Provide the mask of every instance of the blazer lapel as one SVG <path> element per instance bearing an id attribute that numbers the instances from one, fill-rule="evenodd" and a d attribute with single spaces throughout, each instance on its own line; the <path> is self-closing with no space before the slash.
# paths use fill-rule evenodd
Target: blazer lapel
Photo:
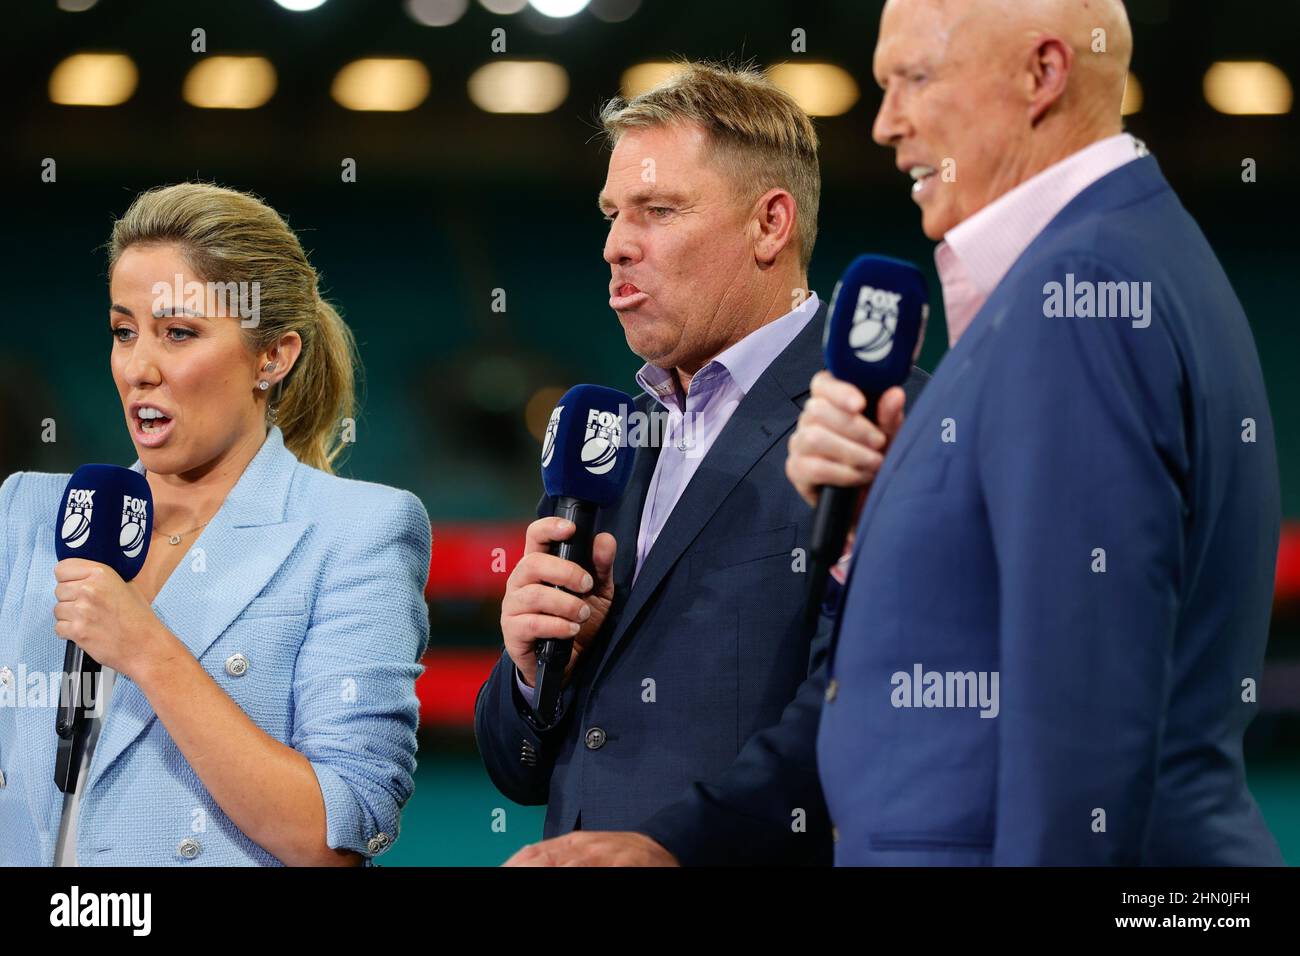
<path id="1" fill-rule="evenodd" d="M 887 452 L 882 466 L 867 497 L 856 541 L 865 538 L 865 530 L 874 514 L 873 503 L 882 499 L 886 488 L 908 454 L 915 445 L 926 424 L 928 409 L 950 391 L 953 385 L 968 368 L 988 330 L 990 324 L 986 316 L 990 303 L 986 303 L 957 344 L 944 355 L 934 375 L 921 392 L 914 404 L 910 402 L 902 429 Z M 937 440 L 939 435 L 932 432 L 931 437 Z M 960 409 L 952 409 L 954 414 L 960 414 Z"/>
<path id="2" fill-rule="evenodd" d="M 219 511 L 166 582 L 152 605 L 162 622 L 198 659 L 263 590 L 295 547 L 309 524 L 284 520 L 296 458 L 284 446 L 281 431 L 274 427 Z M 121 676 L 116 683 L 87 781 L 87 791 L 157 716 L 137 684 Z M 145 473 L 140 461 L 132 469 Z"/>
<path id="3" fill-rule="evenodd" d="M 617 545 L 614 574 L 617 601 L 620 594 L 625 598 L 631 588 L 635 567 L 641 516 L 660 450 L 660 442 L 656 440 L 646 442 L 636 449 L 632 473 L 626 491 L 607 529 L 614 535 Z M 654 408 L 654 400 L 647 395 L 637 401 L 637 411 L 648 416 Z"/>
<path id="4" fill-rule="evenodd" d="M 1154 157 L 1148 155 L 1120 167 L 1089 186 L 1070 201 L 1033 240 L 1012 266 L 972 320 L 967 330 L 944 356 L 914 408 L 909 409 L 907 419 L 891 448 L 869 494 L 858 527 L 856 542 L 861 543 L 889 484 L 918 440 L 926 421 L 929 408 L 949 393 L 962 375 L 968 372 L 991 330 L 1001 325 L 1010 309 L 1019 304 L 1004 293 L 1017 289 L 1021 272 L 1039 246 L 1051 240 L 1056 232 L 1087 218 L 1102 215 L 1108 210 L 1126 205 L 1143 196 L 1170 189 Z M 963 410 L 955 407 L 951 412 L 957 417 Z M 856 553 L 850 572 L 857 562 Z M 930 437 L 939 439 L 932 431 Z"/>
<path id="5" fill-rule="evenodd" d="M 801 409 L 800 399 L 807 395 L 812 375 L 823 366 L 821 343 L 827 307 L 822 305 L 807 326 L 761 375 L 733 413 L 675 505 L 658 539 L 650 550 L 629 594 L 596 672 L 596 680 L 666 576 L 736 486 L 771 447 L 792 428 Z M 624 549 L 635 563 L 635 540 L 642 508 L 636 509 L 630 530 L 633 547 Z M 647 488 L 654 465 L 651 460 L 645 480 Z"/>

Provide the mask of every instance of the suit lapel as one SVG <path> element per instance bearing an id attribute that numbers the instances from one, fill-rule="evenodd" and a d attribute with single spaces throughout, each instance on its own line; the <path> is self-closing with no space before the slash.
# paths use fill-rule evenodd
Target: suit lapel
<path id="1" fill-rule="evenodd" d="M 1000 326 L 1009 309 L 1018 304 L 1006 296 L 1006 290 L 1017 290 L 1021 273 L 1040 246 L 1052 240 L 1056 232 L 1089 217 L 1104 215 L 1107 210 L 1125 205 L 1142 196 L 1170 189 L 1154 157 L 1148 155 L 1118 168 L 1086 188 L 1067 204 L 1030 243 L 988 298 L 957 343 L 944 355 L 914 408 L 909 408 L 908 416 L 874 483 L 858 525 L 855 548 L 860 547 L 890 484 L 924 429 L 934 427 L 929 420 L 929 409 L 951 392 L 955 384 L 969 371 L 991 330 Z M 847 593 L 858 558 L 856 550 L 845 587 Z M 832 641 L 832 650 L 838 638 L 838 619 Z M 961 415 L 963 409 L 953 408 L 953 416 Z"/>
<path id="2" fill-rule="evenodd" d="M 826 308 L 823 303 L 809 323 L 764 372 L 736 408 L 675 505 L 661 533 L 651 549 L 628 596 L 596 674 L 596 680 L 667 575 L 735 487 L 772 446 L 793 427 L 801 408 L 800 400 L 807 395 L 811 377 L 822 365 L 821 345 Z M 631 547 L 620 550 L 631 553 L 632 569 L 635 561 L 635 542 L 646 492 L 642 490 L 642 507 L 628 510 Z M 644 488 L 648 488 L 655 462 L 648 462 Z"/>
<path id="3" fill-rule="evenodd" d="M 617 602 L 620 593 L 625 599 L 631 587 L 635 568 L 641 516 L 660 450 L 660 442 L 648 440 L 636 449 L 632 473 L 624 495 L 608 529 L 615 537 L 617 548 L 614 572 Z M 654 408 L 654 400 L 647 395 L 637 401 L 637 411 L 648 417 Z"/>
<path id="4" fill-rule="evenodd" d="M 306 522 L 284 522 L 296 458 L 284 447 L 281 431 L 275 427 L 218 512 L 161 589 L 152 606 L 159 619 L 198 659 L 267 585 L 309 527 Z M 119 676 L 87 779 L 88 790 L 157 716 L 136 683 Z M 132 468 L 143 473 L 140 462 Z"/>
<path id="5" fill-rule="evenodd" d="M 873 503 L 883 499 L 885 491 L 924 429 L 929 427 L 928 410 L 951 390 L 952 386 L 969 367 L 990 325 L 985 316 L 993 299 L 977 315 L 966 332 L 942 359 L 933 376 L 914 403 L 910 402 L 904 424 L 893 444 L 888 450 L 884 462 L 869 493 L 856 540 L 863 540 L 865 530 L 874 514 Z M 959 413 L 960 409 L 953 409 L 954 416 Z M 930 434 L 937 440 L 938 434 Z"/>

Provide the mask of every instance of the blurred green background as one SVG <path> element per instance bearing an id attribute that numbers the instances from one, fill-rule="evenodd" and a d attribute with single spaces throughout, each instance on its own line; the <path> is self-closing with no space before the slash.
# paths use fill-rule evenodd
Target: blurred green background
<path id="1" fill-rule="evenodd" d="M 491 13 L 489 0 L 416 4 L 462 14 L 442 28 L 419 25 L 405 3 L 329 0 L 316 10 L 294 14 L 267 0 L 176 4 L 101 0 L 82 12 L 61 11 L 53 0 L 11 8 L 8 50 L 12 89 L 3 106 L 7 229 L 3 230 L 7 315 L 0 364 L 0 477 L 16 470 L 69 471 L 88 460 L 130 464 L 135 457 L 108 369 L 107 287 L 102 243 L 137 191 L 159 184 L 198 178 L 257 193 L 288 218 L 324 276 L 324 290 L 356 331 L 366 372 L 358 442 L 341 473 L 411 489 L 422 498 L 435 524 L 526 522 L 538 500 L 538 414 L 560 390 L 583 380 L 630 389 L 640 361 L 629 353 L 607 301 L 603 222 L 594 204 L 608 157 L 595 136 L 597 110 L 633 64 L 680 56 L 835 63 L 857 81 L 858 97 L 847 113 L 817 118 L 824 178 L 819 237 L 809 280 L 824 299 L 847 261 L 866 250 L 911 259 L 928 273 L 935 307 L 921 365 L 933 369 L 947 345 L 938 282 L 907 181 L 869 135 L 879 95 L 869 73 L 880 0 L 715 2 L 600 0 L 570 19 Z M 1130 131 L 1145 140 L 1218 253 L 1252 321 L 1275 419 L 1286 518 L 1300 522 L 1300 379 L 1294 373 L 1300 342 L 1289 283 L 1296 276 L 1297 246 L 1291 221 L 1300 194 L 1295 115 L 1233 117 L 1213 110 L 1202 95 L 1202 77 L 1217 60 L 1267 60 L 1296 79 L 1297 3 L 1236 6 L 1212 0 L 1132 0 L 1142 108 L 1127 118 Z M 444 718 L 423 732 L 417 790 L 386 864 L 495 864 L 540 835 L 542 809 L 517 807 L 496 793 L 477 758 L 468 725 Z M 1259 716 L 1247 739 L 1251 785 L 1290 863 L 1300 860 L 1300 603 L 1290 591 L 1277 605 Z M 569 87 L 557 108 L 539 115 L 490 114 L 471 102 L 466 79 L 492 58 L 547 60 L 565 68 Z M 425 65 L 430 93 L 411 111 L 385 113 L 348 111 L 330 97 L 332 80 L 345 63 L 363 56 L 407 57 Z M 181 97 L 186 75 L 204 55 L 259 54 L 275 64 L 276 92 L 257 109 L 199 109 Z M 65 56 L 84 51 L 115 51 L 131 56 L 140 74 L 131 98 L 112 108 L 52 104 L 49 77 Z M 437 595 L 431 606 L 434 650 L 498 648 L 496 600 L 479 593 Z M 40 422 L 58 422 L 58 442 L 42 444 Z M 206 30 L 207 54 L 190 49 L 195 28 Z M 57 160 L 57 182 L 40 179 L 45 158 Z M 356 182 L 340 181 L 343 160 L 356 160 Z M 497 28 L 506 31 L 507 55 L 490 49 Z M 1242 182 L 1244 159 L 1256 160 L 1257 182 Z M 807 52 L 790 51 L 794 30 L 804 30 Z M 506 810 L 504 834 L 491 827 L 497 808 Z M 506 311 L 492 311 L 495 290 L 505 291 Z"/>

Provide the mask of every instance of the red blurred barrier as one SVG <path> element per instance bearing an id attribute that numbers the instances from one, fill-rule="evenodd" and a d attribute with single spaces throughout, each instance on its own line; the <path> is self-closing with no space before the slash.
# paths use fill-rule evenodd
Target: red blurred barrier
<path id="1" fill-rule="evenodd" d="M 520 557 L 525 526 L 521 524 L 435 525 L 433 555 L 426 595 L 429 600 L 500 600 L 507 576 Z M 430 650 L 424 657 L 425 672 L 415 687 L 420 701 L 420 716 L 422 725 L 462 728 L 472 727 L 474 703 L 479 689 L 500 656 L 500 649 L 443 648 Z M 1288 523 L 1283 529 L 1277 562 L 1275 607 L 1300 608 L 1300 523 Z"/>
<path id="2" fill-rule="evenodd" d="M 1300 605 L 1300 523 L 1290 523 L 1283 526 L 1278 555 L 1275 590 L 1275 606 L 1289 605 L 1294 606 Z"/>
<path id="3" fill-rule="evenodd" d="M 503 594 L 507 576 L 522 555 L 525 525 L 513 523 L 434 525 L 431 567 L 425 593 L 428 600 L 499 600 Z"/>
<path id="4" fill-rule="evenodd" d="M 425 671 L 417 682 L 416 692 L 420 702 L 420 723 L 425 726 L 472 727 L 475 700 L 479 689 L 500 657 L 500 650 L 460 649 L 443 648 L 429 651 L 424 658 Z"/>

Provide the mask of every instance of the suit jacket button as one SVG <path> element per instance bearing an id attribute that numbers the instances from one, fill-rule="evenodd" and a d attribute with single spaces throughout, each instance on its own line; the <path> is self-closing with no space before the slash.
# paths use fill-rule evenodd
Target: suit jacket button
<path id="1" fill-rule="evenodd" d="M 225 663 L 225 669 L 228 674 L 233 677 L 240 677 L 245 674 L 249 666 L 248 658 L 241 653 L 237 653 L 230 656 Z"/>
<path id="2" fill-rule="evenodd" d="M 371 855 L 375 855 L 386 849 L 390 844 L 390 839 L 386 833 L 381 832 L 369 840 L 367 846 L 367 850 Z"/>
<path id="3" fill-rule="evenodd" d="M 834 701 L 838 692 L 838 683 L 836 679 L 832 678 L 827 685 L 825 692 L 825 701 L 829 703 Z"/>
<path id="4" fill-rule="evenodd" d="M 186 838 L 180 842 L 177 848 L 179 855 L 183 858 L 188 860 L 196 858 L 201 853 L 201 846 L 197 841 L 191 838 Z"/>
<path id="5" fill-rule="evenodd" d="M 13 681 L 13 674 L 11 670 L 8 666 L 0 667 L 0 685 L 5 686 L 9 686 Z"/>
<path id="6" fill-rule="evenodd" d="M 585 745 L 590 750 L 598 750 L 606 743 L 607 735 L 605 731 L 598 727 L 593 727 L 586 732 L 585 739 Z"/>

